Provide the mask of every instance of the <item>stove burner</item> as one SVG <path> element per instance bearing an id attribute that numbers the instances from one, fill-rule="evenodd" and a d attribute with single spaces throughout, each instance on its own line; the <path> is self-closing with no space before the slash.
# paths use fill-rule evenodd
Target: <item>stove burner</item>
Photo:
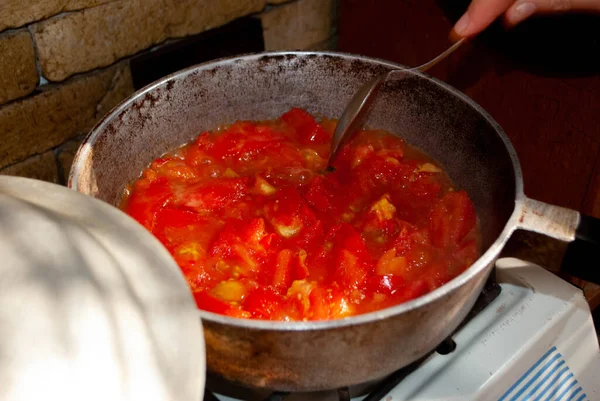
<path id="1" fill-rule="evenodd" d="M 457 346 L 451 336 L 445 340 L 433 351 L 409 365 L 393 373 L 373 387 L 370 392 L 362 401 L 379 401 L 384 399 L 388 393 L 402 381 L 407 376 L 416 369 L 432 354 L 436 352 L 442 355 L 446 355 L 454 351 Z M 501 288 L 496 279 L 495 270 L 492 271 L 481 293 L 470 312 L 454 332 L 453 334 L 457 332 L 495 299 L 501 293 Z M 263 401 L 284 401 L 290 393 L 286 392 L 274 392 Z M 348 387 L 344 387 L 337 390 L 338 397 L 339 401 L 351 401 L 350 391 Z M 219 401 L 216 397 L 210 390 L 205 389 L 204 401 Z"/>

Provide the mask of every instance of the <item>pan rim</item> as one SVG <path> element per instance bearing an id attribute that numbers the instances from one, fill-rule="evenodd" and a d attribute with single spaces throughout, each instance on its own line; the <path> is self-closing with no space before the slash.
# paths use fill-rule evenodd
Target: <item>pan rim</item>
<path id="1" fill-rule="evenodd" d="M 371 323 L 386 319 L 422 308 L 455 291 L 491 265 L 495 260 L 514 230 L 518 228 L 518 217 L 521 213 L 524 198 L 522 172 L 517 154 L 510 140 L 500 125 L 480 105 L 463 93 L 446 83 L 424 73 L 412 69 L 411 73 L 431 82 L 472 108 L 492 127 L 500 138 L 511 160 L 515 182 L 515 204 L 512 213 L 498 237 L 478 259 L 462 273 L 440 287 L 422 296 L 398 305 L 376 311 L 339 319 L 316 321 L 277 321 L 254 319 L 236 318 L 205 311 L 198 309 L 198 316 L 202 321 L 255 330 L 284 331 L 304 331 L 329 330 Z M 83 167 L 83 160 L 87 158 L 93 144 L 109 123 L 133 103 L 155 89 L 165 86 L 172 80 L 183 78 L 198 71 L 207 70 L 240 62 L 257 61 L 263 59 L 287 57 L 299 58 L 318 57 L 331 57 L 350 61 L 356 60 L 393 69 L 407 68 L 406 66 L 386 60 L 337 51 L 266 51 L 226 57 L 191 66 L 168 75 L 140 89 L 116 106 L 96 124 L 85 138 L 82 145 L 77 151 L 69 176 L 68 187 L 77 190 L 80 171 Z"/>

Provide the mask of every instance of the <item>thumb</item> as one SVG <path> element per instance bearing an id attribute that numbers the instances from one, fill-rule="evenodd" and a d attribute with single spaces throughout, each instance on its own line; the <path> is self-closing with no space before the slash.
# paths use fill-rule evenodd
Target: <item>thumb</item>
<path id="1" fill-rule="evenodd" d="M 559 13 L 571 11 L 600 11 L 600 0 L 518 0 L 507 10 L 504 16 L 504 21 L 507 26 L 511 27 L 516 25 L 535 14 L 550 13 Z"/>

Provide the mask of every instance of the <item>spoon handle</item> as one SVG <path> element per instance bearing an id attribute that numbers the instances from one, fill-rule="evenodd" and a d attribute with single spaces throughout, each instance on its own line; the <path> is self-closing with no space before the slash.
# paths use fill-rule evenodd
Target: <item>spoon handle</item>
<path id="1" fill-rule="evenodd" d="M 416 70 L 424 72 L 431 68 L 445 58 L 463 44 L 466 39 L 462 38 L 436 57 L 430 61 L 417 67 L 392 70 L 376 76 L 361 86 L 359 90 L 355 93 L 346 107 L 339 120 L 333 135 L 327 170 L 332 171 L 332 163 L 336 155 L 339 150 L 349 138 L 353 132 L 360 128 L 367 113 L 366 112 L 375 98 L 376 94 L 386 80 L 397 73 Z"/>
<path id="2" fill-rule="evenodd" d="M 466 38 L 462 38 L 450 47 L 433 59 L 426 63 L 414 68 L 419 71 L 424 72 L 428 70 L 437 64 L 444 59 L 462 45 L 466 40 Z"/>

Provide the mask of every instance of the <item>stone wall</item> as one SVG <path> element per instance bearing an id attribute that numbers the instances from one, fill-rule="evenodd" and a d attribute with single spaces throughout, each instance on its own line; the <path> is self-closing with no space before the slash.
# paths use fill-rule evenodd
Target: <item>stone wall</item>
<path id="1" fill-rule="evenodd" d="M 0 4 L 0 174 L 17 175 L 64 183 L 74 154 L 81 139 L 102 116 L 134 91 L 129 60 L 159 46 L 215 28 L 242 17 L 252 16 L 262 21 L 265 50 L 334 49 L 336 44 L 337 0 L 77 0 L 2 0 Z"/>

